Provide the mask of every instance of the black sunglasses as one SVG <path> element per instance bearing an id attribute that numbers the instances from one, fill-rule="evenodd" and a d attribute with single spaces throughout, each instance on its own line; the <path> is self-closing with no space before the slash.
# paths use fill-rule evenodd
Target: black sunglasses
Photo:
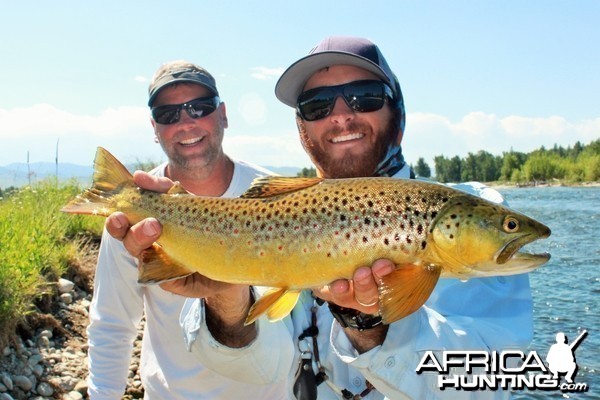
<path id="1" fill-rule="evenodd" d="M 382 81 L 374 80 L 359 80 L 340 85 L 319 87 L 308 90 L 300 94 L 297 101 L 297 112 L 305 121 L 315 121 L 327 117 L 332 112 L 337 97 L 341 96 L 349 107 L 356 112 L 371 112 L 379 110 L 384 106 L 386 97 L 392 100 L 394 96 L 391 88 Z"/>
<path id="2" fill-rule="evenodd" d="M 186 111 L 190 118 L 196 119 L 204 117 L 214 112 L 221 102 L 218 96 L 214 96 L 212 97 L 203 97 L 191 100 L 185 103 L 169 105 L 158 106 L 151 109 L 152 117 L 156 123 L 167 125 L 177 123 L 180 119 L 180 114 L 182 109 Z"/>

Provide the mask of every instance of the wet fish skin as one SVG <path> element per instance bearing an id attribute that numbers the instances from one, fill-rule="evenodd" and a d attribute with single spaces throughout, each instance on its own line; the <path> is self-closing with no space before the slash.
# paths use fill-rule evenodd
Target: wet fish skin
<path id="1" fill-rule="evenodd" d="M 158 219 L 164 227 L 159 243 L 146 253 L 140 275 L 140 282 L 147 283 L 163 281 L 198 272 L 212 279 L 228 282 L 274 287 L 278 289 L 258 300 L 248 319 L 249 323 L 265 311 L 271 319 L 280 319 L 293 307 L 301 289 L 321 286 L 340 278 L 350 279 L 357 267 L 370 265 L 378 258 L 389 258 L 399 267 L 380 284 L 380 311 L 386 322 L 392 322 L 414 312 L 426 301 L 440 275 L 465 279 L 477 276 L 491 276 L 527 272 L 545 263 L 550 255 L 528 255 L 516 252 L 526 243 L 549 236 L 550 230 L 543 224 L 507 208 L 443 185 L 428 182 L 387 178 L 362 178 L 331 180 L 316 178 L 288 178 L 268 177 L 257 180 L 242 197 L 231 199 L 193 196 L 176 185 L 167 195 L 144 190 L 135 186 L 128 171 L 104 149 L 98 149 L 95 165 L 94 186 L 65 207 L 65 212 L 107 215 L 117 210 L 125 212 L 132 224 L 151 216 Z"/>

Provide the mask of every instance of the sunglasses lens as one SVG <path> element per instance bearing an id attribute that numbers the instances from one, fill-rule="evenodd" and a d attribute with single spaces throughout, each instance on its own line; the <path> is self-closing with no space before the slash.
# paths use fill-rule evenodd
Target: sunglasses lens
<path id="1" fill-rule="evenodd" d="M 353 110 L 357 112 L 371 112 L 381 109 L 384 105 L 386 96 L 392 98 L 392 92 L 382 81 L 356 81 L 337 86 L 315 88 L 304 92 L 299 96 L 297 109 L 303 119 L 309 121 L 314 121 L 327 117 L 331 112 L 335 104 L 335 100 L 338 96 L 342 95 L 347 105 Z"/>
<path id="2" fill-rule="evenodd" d="M 216 110 L 216 106 L 215 102 L 212 97 L 210 100 L 202 99 L 194 100 L 186 104 L 189 105 L 185 108 L 189 116 L 194 119 L 199 118 L 206 116 L 210 114 Z"/>
<path id="3" fill-rule="evenodd" d="M 157 123 L 167 125 L 177 123 L 180 118 L 180 113 L 183 108 L 191 118 L 195 119 L 204 117 L 215 111 L 221 101 L 218 96 L 208 98 L 201 98 L 192 100 L 186 103 L 175 105 L 169 105 L 159 106 L 152 109 L 151 112 L 153 118 Z"/>
<path id="4" fill-rule="evenodd" d="M 321 119 L 329 115 L 334 104 L 335 97 L 334 96 L 334 92 L 326 88 L 318 88 L 304 92 L 301 94 L 298 100 L 298 110 L 303 118 L 308 121 L 313 121 Z"/>
<path id="5" fill-rule="evenodd" d="M 171 124 L 176 123 L 179 119 L 179 115 L 180 107 L 175 105 L 165 105 L 167 106 L 162 106 L 152 109 L 152 116 L 155 121 L 160 124 Z"/>
<path id="6" fill-rule="evenodd" d="M 365 83 L 353 85 L 353 86 L 344 88 L 344 97 L 348 105 L 354 110 L 358 112 L 372 112 L 381 109 L 385 103 L 385 99 L 384 84 L 381 82 L 368 82 L 370 83 Z"/>

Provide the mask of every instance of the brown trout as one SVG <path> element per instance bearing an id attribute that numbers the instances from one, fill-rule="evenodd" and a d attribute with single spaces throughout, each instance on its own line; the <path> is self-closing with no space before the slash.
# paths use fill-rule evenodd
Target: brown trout
<path id="1" fill-rule="evenodd" d="M 157 218 L 164 227 L 158 243 L 144 253 L 139 275 L 139 283 L 156 283 L 197 272 L 216 281 L 273 287 L 271 292 L 257 300 L 246 319 L 249 324 L 265 312 L 271 321 L 285 317 L 294 306 L 302 289 L 320 287 L 340 278 L 350 279 L 357 268 L 370 265 L 379 258 L 391 259 L 397 266 L 396 270 L 380 282 L 380 313 L 386 323 L 391 323 L 416 311 L 427 300 L 440 276 L 463 279 L 523 273 L 533 270 L 549 260 L 549 254 L 531 254 L 519 251 L 525 244 L 550 235 L 550 229 L 537 221 L 503 206 L 443 185 L 426 181 L 383 178 L 333 179 L 268 177 L 257 179 L 246 193 L 238 198 L 200 197 L 188 193 L 176 184 L 166 195 L 141 189 L 134 184 L 132 176 L 122 164 L 103 148 L 98 148 L 92 187 L 66 205 L 62 212 L 107 216 L 116 211 L 125 212 L 132 224 L 150 216 Z"/>

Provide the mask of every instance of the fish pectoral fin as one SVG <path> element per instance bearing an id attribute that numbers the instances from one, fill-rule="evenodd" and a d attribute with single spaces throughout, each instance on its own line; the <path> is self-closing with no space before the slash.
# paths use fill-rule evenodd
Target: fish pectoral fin
<path id="1" fill-rule="evenodd" d="M 138 278 L 138 283 L 143 284 L 157 284 L 168 281 L 185 277 L 192 274 L 194 272 L 171 259 L 164 251 L 158 243 L 153 243 L 152 247 L 143 251 L 140 264 Z"/>
<path id="2" fill-rule="evenodd" d="M 385 323 L 389 324 L 405 317 L 411 314 L 417 310 L 426 302 L 433 290 L 439 278 L 441 271 L 441 267 L 436 265 L 426 266 L 410 264 L 404 264 L 402 265 L 397 265 L 395 270 L 387 276 L 383 277 L 379 285 L 380 309 L 380 313 Z"/>
<path id="3" fill-rule="evenodd" d="M 274 322 L 282 319 L 288 315 L 296 305 L 301 292 L 298 290 L 290 290 L 286 288 L 275 288 L 269 290 L 253 304 L 248 313 L 245 323 L 246 326 L 252 323 L 266 312 L 269 321 Z"/>
<path id="4" fill-rule="evenodd" d="M 297 191 L 319 184 L 324 178 L 298 178 L 288 177 L 266 176 L 254 179 L 250 188 L 240 197 L 243 198 L 265 198 L 283 194 L 291 193 Z"/>

